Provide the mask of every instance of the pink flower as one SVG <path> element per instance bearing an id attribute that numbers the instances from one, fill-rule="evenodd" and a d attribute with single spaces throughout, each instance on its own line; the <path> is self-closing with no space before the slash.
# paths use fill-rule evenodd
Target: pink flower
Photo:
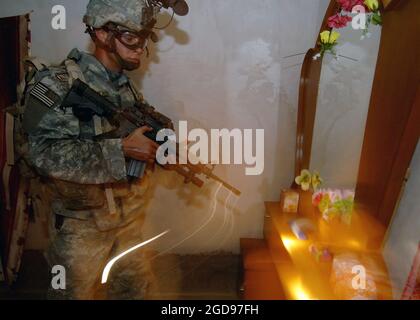
<path id="1" fill-rule="evenodd" d="M 348 23 L 352 21 L 352 18 L 349 16 L 337 14 L 328 19 L 328 27 L 337 29 L 346 27 Z"/>
<path id="2" fill-rule="evenodd" d="M 340 201 L 342 199 L 341 190 L 337 189 L 328 189 L 327 192 L 329 196 L 332 203 L 337 202 L 335 201 Z"/>
<path id="3" fill-rule="evenodd" d="M 355 6 L 360 5 L 365 6 L 364 4 L 364 0 L 337 0 L 337 1 L 340 5 L 343 10 L 348 12 L 352 12 L 352 10 Z"/>

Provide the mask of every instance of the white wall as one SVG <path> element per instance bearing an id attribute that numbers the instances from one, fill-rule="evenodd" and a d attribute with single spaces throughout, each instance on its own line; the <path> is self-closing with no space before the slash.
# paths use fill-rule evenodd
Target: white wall
<path id="1" fill-rule="evenodd" d="M 218 195 L 218 201 L 213 202 L 217 184 L 209 183 L 201 190 L 191 186 L 184 186 L 180 178 L 173 174 L 160 171 L 156 173 L 157 183 L 154 200 L 149 211 L 145 231 L 147 237 L 168 229 L 173 230 L 166 237 L 155 244 L 156 249 L 163 251 L 169 249 L 182 253 L 190 253 L 219 250 L 238 251 L 239 237 L 261 237 L 264 211 L 264 200 L 278 200 L 280 189 L 289 186 L 293 179 L 298 86 L 300 72 L 303 55 L 282 59 L 289 55 L 306 52 L 314 43 L 329 0 L 190 0 L 190 14 L 186 17 L 180 17 L 171 27 L 160 34 L 161 42 L 152 50 L 150 59 L 144 61 L 141 71 L 133 75 L 149 101 L 175 120 L 188 120 L 191 127 L 216 128 L 265 129 L 265 173 L 257 177 L 245 177 L 244 167 L 217 167 L 217 174 L 242 190 L 243 196 L 237 200 L 230 198 L 228 208 L 235 206 L 235 210 L 225 210 L 227 191 L 221 190 Z M 32 21 L 33 55 L 41 56 L 52 62 L 60 62 L 74 46 L 88 50 L 89 40 L 81 21 L 87 0 L 60 1 L 36 1 L 20 0 L 19 2 L 1 1 L 0 10 L 2 16 L 21 14 L 33 10 Z M 64 4 L 67 10 L 67 31 L 55 31 L 50 26 L 52 4 Z"/>
<path id="2" fill-rule="evenodd" d="M 393 287 L 393 294 L 395 299 L 400 299 L 405 285 L 408 279 L 420 241 L 420 201 L 419 197 L 420 191 L 420 143 L 418 145 L 410 167 L 410 175 L 398 207 L 392 221 L 391 226 L 388 232 L 388 237 L 385 243 L 383 254 L 388 268 Z"/>
<path id="3" fill-rule="evenodd" d="M 354 31 L 350 25 L 345 28 L 336 30 L 341 33 L 340 43 L 337 47 L 338 54 L 342 56 L 338 61 L 331 55 L 326 55 L 323 61 L 319 91 L 310 166 L 312 170 L 318 170 L 321 174 L 325 181 L 325 185 L 329 187 L 354 189 L 356 186 L 360 159 L 373 82 L 376 69 L 381 33 L 381 28 L 375 25 L 370 28 L 371 35 L 370 39 L 360 40 L 362 31 Z"/>

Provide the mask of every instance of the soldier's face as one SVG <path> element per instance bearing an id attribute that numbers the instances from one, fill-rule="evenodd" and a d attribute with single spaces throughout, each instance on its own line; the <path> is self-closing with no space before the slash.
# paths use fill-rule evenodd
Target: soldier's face
<path id="1" fill-rule="evenodd" d="M 130 49 L 128 48 L 117 39 L 115 39 L 116 49 L 117 52 L 123 61 L 122 62 L 123 65 L 121 67 L 126 70 L 130 71 L 135 70 L 139 68 L 141 64 L 141 57 L 144 52 L 144 49 L 140 48 L 134 49 Z"/>

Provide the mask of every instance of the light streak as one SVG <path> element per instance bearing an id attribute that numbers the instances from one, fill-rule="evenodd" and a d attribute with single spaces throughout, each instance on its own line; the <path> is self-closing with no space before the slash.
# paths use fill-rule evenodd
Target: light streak
<path id="1" fill-rule="evenodd" d="M 125 251 L 109 261 L 105 267 L 102 274 L 102 279 L 101 283 L 104 284 L 107 282 L 108 276 L 111 269 L 114 264 L 120 259 L 126 255 L 150 243 L 160 238 L 170 232 L 170 230 L 168 230 L 153 238 L 139 244 Z"/>
<path id="2" fill-rule="evenodd" d="M 224 186 L 220 183 L 219 182 L 219 186 L 216 191 L 214 195 L 212 212 L 210 217 L 203 225 L 190 235 L 179 242 L 170 248 L 158 254 L 159 255 L 161 255 L 177 247 L 183 243 L 191 238 L 207 226 L 211 221 L 214 217 L 215 212 L 217 207 L 217 196 L 220 191 L 222 186 Z"/>
<path id="3" fill-rule="evenodd" d="M 155 259 L 155 258 L 168 252 L 175 248 L 190 238 L 202 229 L 213 219 L 217 205 L 217 196 L 220 191 L 220 189 L 224 185 L 220 184 L 213 196 L 214 200 L 213 201 L 213 207 L 211 216 L 205 224 L 195 232 L 188 237 L 182 240 L 168 249 L 155 255 L 155 256 L 151 258 L 151 260 Z M 227 204 L 226 202 L 233 193 L 229 190 L 229 195 L 225 200 L 225 213 L 227 216 Z M 175 267 L 168 270 L 167 272 L 171 272 L 169 271 L 174 270 L 177 268 L 175 265 Z M 226 236 L 222 244 L 218 247 L 220 248 L 226 240 Z M 226 220 L 230 222 L 230 219 L 225 219 Z M 233 208 L 229 211 L 233 211 L 234 206 Z M 228 218 L 230 218 L 231 215 L 228 215 Z M 236 200 L 235 203 L 236 204 L 238 200 Z M 191 270 L 192 273 L 195 270 Z"/>
<path id="4" fill-rule="evenodd" d="M 223 223 L 219 228 L 219 229 L 213 236 L 209 241 L 210 244 L 214 239 L 216 239 L 221 231 L 222 232 L 224 231 L 222 230 L 226 227 L 225 226 L 229 220 L 228 219 L 228 210 L 227 212 L 230 196 L 231 198 L 232 193 L 233 192 L 229 191 L 229 195 L 224 199 L 224 210 Z"/>
<path id="5" fill-rule="evenodd" d="M 219 248 L 225 243 L 232 234 L 234 226 L 234 221 L 233 223 L 234 217 L 234 210 L 236 207 L 237 203 L 239 200 L 238 196 L 237 198 L 236 196 L 235 200 L 231 206 L 231 208 L 229 218 L 229 224 L 230 222 L 229 230 L 226 234 L 224 238 L 220 247 Z M 232 196 L 232 193 L 231 194 Z"/>

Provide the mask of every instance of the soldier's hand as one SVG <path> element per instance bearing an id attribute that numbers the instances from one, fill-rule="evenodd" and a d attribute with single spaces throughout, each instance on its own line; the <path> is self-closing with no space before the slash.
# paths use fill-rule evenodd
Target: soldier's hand
<path id="1" fill-rule="evenodd" d="M 154 130 L 146 126 L 138 129 L 131 134 L 126 138 L 122 140 L 123 151 L 126 157 L 137 160 L 144 161 L 152 163 L 155 161 L 157 149 L 158 149 L 159 145 L 145 136 L 145 133 Z"/>

